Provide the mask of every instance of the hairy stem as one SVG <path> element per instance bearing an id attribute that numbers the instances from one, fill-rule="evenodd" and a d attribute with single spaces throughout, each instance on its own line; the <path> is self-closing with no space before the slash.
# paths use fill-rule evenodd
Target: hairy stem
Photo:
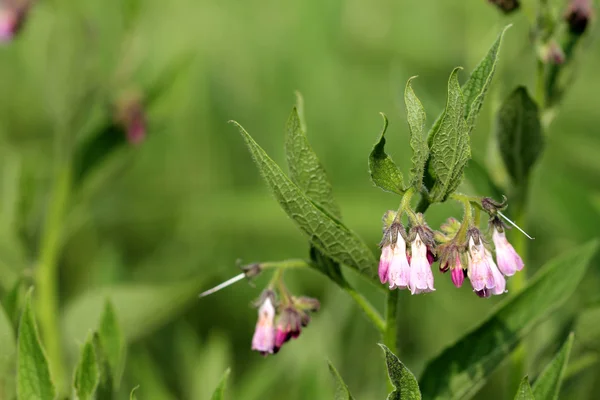
<path id="1" fill-rule="evenodd" d="M 428 208 L 429 208 L 430 204 L 431 204 L 429 200 L 426 196 L 422 196 L 417 206 L 415 211 L 418 213 L 425 213 Z"/>

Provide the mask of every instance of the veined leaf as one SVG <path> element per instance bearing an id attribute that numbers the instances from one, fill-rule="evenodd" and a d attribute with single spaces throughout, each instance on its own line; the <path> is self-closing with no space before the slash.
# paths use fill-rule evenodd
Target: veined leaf
<path id="1" fill-rule="evenodd" d="M 557 400 L 560 392 L 560 389 L 567 366 L 568 361 L 573 342 L 574 335 L 571 333 L 563 346 L 552 361 L 548 364 L 540 376 L 535 382 L 533 386 L 533 393 L 536 399 L 541 400 Z"/>
<path id="2" fill-rule="evenodd" d="M 94 394 L 99 380 L 99 373 L 95 349 L 92 335 L 90 335 L 81 350 L 80 359 L 75 371 L 74 381 L 73 386 L 78 400 L 90 400 L 94 398 Z"/>
<path id="3" fill-rule="evenodd" d="M 316 248 L 329 257 L 338 262 L 354 268 L 366 274 L 373 279 L 375 278 L 376 261 L 372 253 L 360 238 L 337 219 L 326 211 L 323 207 L 313 202 L 282 172 L 280 168 L 264 151 L 244 129 L 241 125 L 234 122 L 239 129 L 265 181 L 284 210 L 300 228 Z"/>
<path id="4" fill-rule="evenodd" d="M 463 97 L 457 77 L 460 68 L 455 68 L 450 76 L 448 84 L 448 97 L 445 110 L 437 129 L 431 137 L 430 146 L 429 172 L 435 181 L 430 195 L 432 202 L 442 202 L 457 188 L 462 179 L 464 169 L 470 157 L 470 148 L 468 130 L 463 116 L 465 107 Z"/>
<path id="5" fill-rule="evenodd" d="M 396 355 L 391 352 L 388 347 L 382 344 L 379 344 L 384 351 L 386 358 L 387 369 L 390 380 L 395 389 L 393 392 L 388 395 L 387 400 L 421 400 L 421 393 L 416 379 L 412 372 L 406 368 Z"/>
<path id="6" fill-rule="evenodd" d="M 27 295 L 24 309 L 21 317 L 18 336 L 17 373 L 17 398 L 20 400 L 53 400 L 55 396 L 55 389 L 51 379 L 48 362 L 44 351 L 41 344 L 33 312 L 31 308 L 31 289 Z"/>
<path id="7" fill-rule="evenodd" d="M 336 387 L 335 391 L 334 400 L 354 400 L 354 398 L 350 392 L 348 387 L 336 369 L 330 361 L 328 361 L 329 370 L 331 374 L 334 379 Z"/>
<path id="8" fill-rule="evenodd" d="M 527 376 L 525 376 L 521 382 L 514 400 L 535 400 L 529 381 Z"/>
<path id="9" fill-rule="evenodd" d="M 225 398 L 225 391 L 228 378 L 230 374 L 230 369 L 228 368 L 224 373 L 220 381 L 211 398 L 211 400 L 224 400 Z"/>
<path id="10" fill-rule="evenodd" d="M 16 352 L 15 336 L 11 321 L 1 306 L 0 309 L 0 399 L 9 399 L 14 397 L 14 367 Z"/>
<path id="11" fill-rule="evenodd" d="M 426 162 L 429 155 L 429 150 L 424 134 L 424 129 L 426 117 L 425 111 L 420 101 L 412 89 L 411 82 L 415 77 L 413 77 L 408 80 L 405 90 L 405 104 L 407 112 L 407 118 L 410 130 L 410 144 L 413 152 L 412 161 L 410 185 L 415 188 L 418 193 L 421 189 Z"/>
<path id="12" fill-rule="evenodd" d="M 594 240 L 550 261 L 538 272 L 525 289 L 501 303 L 498 309 L 479 326 L 445 350 L 437 357 L 428 363 L 420 381 L 424 399 L 469 399 L 479 390 L 491 373 L 517 346 L 522 338 L 537 325 L 553 310 L 563 303 L 574 291 L 584 275 L 588 265 L 598 247 L 598 242 Z M 564 265 L 569 265 L 569 274 L 564 273 Z"/>
<path id="13" fill-rule="evenodd" d="M 124 360 L 125 342 L 116 314 L 112 301 L 106 300 L 103 312 L 100 321 L 98 329 L 98 335 L 102 349 L 108 363 L 113 380 L 114 389 L 118 389 L 122 368 Z"/>
<path id="14" fill-rule="evenodd" d="M 388 121 L 386 116 L 382 113 L 384 124 L 379 140 L 374 146 L 369 157 L 369 167 L 371 179 L 374 184 L 384 190 L 402 195 L 404 192 L 404 186 L 402 174 L 392 159 L 385 151 L 385 145 L 386 141 L 384 136 L 388 126 Z"/>

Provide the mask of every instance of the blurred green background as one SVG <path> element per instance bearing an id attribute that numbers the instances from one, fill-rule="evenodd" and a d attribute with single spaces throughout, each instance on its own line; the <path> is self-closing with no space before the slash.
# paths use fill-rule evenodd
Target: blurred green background
<path id="1" fill-rule="evenodd" d="M 420 75 L 413 84 L 431 123 L 445 105 L 447 77 L 454 66 L 463 65 L 462 83 L 505 24 L 514 23 L 504 40 L 497 75 L 472 138 L 473 157 L 497 169 L 492 140 L 493 114 L 505 96 L 519 83 L 532 88 L 535 63 L 534 50 L 529 42 L 527 12 L 504 16 L 484 0 L 454 2 L 434 0 L 223 1 L 100 1 L 45 1 L 35 5 L 18 39 L 0 48 L 0 150 L 2 245 L 0 286 L 8 289 L 19 275 L 32 275 L 54 172 L 66 153 L 111 118 L 106 106 L 127 91 L 147 92 L 177 60 L 187 60 L 178 75 L 170 75 L 156 100 L 147 108 L 148 136 L 142 144 L 121 150 L 94 172 L 84 190 L 74 193 L 67 209 L 60 260 L 60 305 L 66 316 L 81 297 L 134 288 L 166 288 L 163 293 L 120 304 L 119 315 L 142 315 L 150 309 L 156 321 L 137 332 L 128 349 L 122 392 L 125 397 L 136 384 L 140 399 L 208 399 L 226 367 L 233 368 L 227 396 L 231 399 L 331 399 L 334 391 L 325 359 L 333 361 L 357 399 L 383 399 L 388 392 L 378 334 L 347 295 L 315 272 L 299 271 L 286 275 L 292 292 L 319 298 L 323 306 L 299 339 L 287 344 L 277 356 L 264 358 L 249 349 L 257 312 L 250 306 L 269 278 L 261 275 L 252 286 L 243 282 L 201 300 L 195 294 L 238 273 L 234 261 L 270 261 L 308 256 L 308 243 L 271 197 L 230 119 L 240 122 L 274 159 L 284 166 L 283 131 L 297 89 L 304 97 L 309 139 L 328 171 L 345 220 L 375 251 L 381 235 L 381 214 L 397 207 L 399 199 L 371 186 L 366 158 L 381 128 L 380 110 L 389 116 L 388 150 L 403 170 L 409 169 L 408 132 L 401 95 L 408 77 Z M 551 257 L 598 234 L 600 223 L 600 134 L 597 95 L 600 91 L 598 29 L 587 36 L 573 84 L 548 135 L 546 150 L 533 175 L 528 229 L 533 236 L 526 271 L 529 276 Z M 400 358 L 418 376 L 429 359 L 481 321 L 499 299 L 478 299 L 467 286 L 456 290 L 447 276 L 435 272 L 437 292 L 422 297 L 401 293 Z M 557 332 L 565 325 L 552 321 L 537 328 L 528 373 L 535 376 L 554 349 Z M 600 272 L 598 258 L 577 297 L 567 308 L 596 301 Z M 505 388 L 505 367 L 479 393 L 479 399 L 511 398 L 515 388 Z M 449 215 L 460 216 L 460 207 L 440 204 L 429 209 L 426 220 L 435 228 Z M 591 393 L 599 367 L 577 377 L 577 393 Z M 348 274 L 378 307 L 384 303 L 380 292 Z M 86 309 L 70 324 L 87 333 Z M 65 348 L 82 343 L 65 326 Z M 81 96 L 91 87 L 101 90 L 93 101 Z M 67 123 L 77 111 L 83 116 L 78 124 Z M 575 337 L 581 348 L 589 348 L 580 336 Z"/>

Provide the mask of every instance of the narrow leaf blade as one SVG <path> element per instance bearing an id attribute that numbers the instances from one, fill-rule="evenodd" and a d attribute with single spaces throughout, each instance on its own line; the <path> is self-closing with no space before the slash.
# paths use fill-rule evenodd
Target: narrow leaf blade
<path id="1" fill-rule="evenodd" d="M 224 400 L 225 398 L 225 391 L 228 378 L 230 374 L 230 369 L 228 368 L 224 373 L 220 381 L 211 398 L 211 400 Z"/>
<path id="2" fill-rule="evenodd" d="M 98 335 L 103 352 L 109 365 L 115 388 L 118 388 L 124 356 L 125 342 L 116 314 L 115 309 L 111 301 L 106 300 L 103 313 L 101 317 L 98 329 Z"/>
<path id="3" fill-rule="evenodd" d="M 328 361 L 329 370 L 335 382 L 336 387 L 335 391 L 334 400 L 354 400 L 354 398 L 350 392 L 350 390 L 337 370 L 331 362 L 332 361 Z"/>
<path id="4" fill-rule="evenodd" d="M 525 376 L 521 382 L 514 400 L 535 400 L 534 394 L 533 393 L 527 376 Z"/>
<path id="5" fill-rule="evenodd" d="M 413 152 L 412 161 L 410 185 L 420 192 L 422 186 L 425 167 L 429 154 L 429 149 L 424 135 L 424 131 L 426 116 L 424 108 L 412 88 L 411 82 L 416 77 L 413 77 L 408 80 L 405 90 L 405 104 L 407 112 L 407 116 L 410 132 L 410 144 Z"/>
<path id="6" fill-rule="evenodd" d="M 565 343 L 555 357 L 546 367 L 539 377 L 535 382 L 533 386 L 533 393 L 536 399 L 541 400 L 557 400 L 559 395 L 564 375 L 567 368 L 568 361 L 573 342 L 574 335 L 571 333 Z"/>
<path id="7" fill-rule="evenodd" d="M 82 348 L 79 361 L 75 371 L 74 382 L 73 384 L 77 398 L 80 400 L 89 400 L 94 398 L 94 394 L 99 381 L 99 372 L 96 354 L 93 341 L 93 337 L 91 334 Z"/>
<path id="8" fill-rule="evenodd" d="M 389 348 L 382 344 L 378 344 L 385 352 L 388 374 L 391 382 L 395 389 L 387 398 L 389 400 L 421 400 L 421 393 L 416 379 L 412 372 L 399 360 L 397 356 L 390 351 Z"/>
<path id="9" fill-rule="evenodd" d="M 404 186 L 402 174 L 390 156 L 385 151 L 385 135 L 388 125 L 388 118 L 382 113 L 384 124 L 379 140 L 374 146 L 369 157 L 369 167 L 371 179 L 374 184 L 384 190 L 402 195 L 404 192 Z"/>

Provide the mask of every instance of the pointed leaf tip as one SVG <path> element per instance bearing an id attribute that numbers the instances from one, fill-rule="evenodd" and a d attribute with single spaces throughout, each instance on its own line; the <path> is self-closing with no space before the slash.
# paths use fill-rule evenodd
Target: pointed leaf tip
<path id="1" fill-rule="evenodd" d="M 380 343 L 378 344 L 382 349 L 386 357 L 386 362 L 389 378 L 395 389 L 387 397 L 388 400 L 419 400 L 422 398 L 418 383 L 414 375 L 398 358 L 388 347 Z"/>
<path id="2" fill-rule="evenodd" d="M 374 146 L 369 157 L 369 169 L 372 183 L 384 190 L 402 195 L 405 192 L 402 174 L 390 156 L 385 151 L 385 145 L 386 141 L 385 136 L 388 126 L 388 121 L 387 117 L 384 113 L 380 113 L 383 119 L 383 127 L 381 133 L 377 142 Z"/>
<path id="3" fill-rule="evenodd" d="M 327 360 L 328 364 L 329 370 L 334 380 L 336 387 L 334 397 L 335 400 L 355 400 L 350 391 L 348 387 L 339 373 L 332 363 L 331 361 Z"/>

